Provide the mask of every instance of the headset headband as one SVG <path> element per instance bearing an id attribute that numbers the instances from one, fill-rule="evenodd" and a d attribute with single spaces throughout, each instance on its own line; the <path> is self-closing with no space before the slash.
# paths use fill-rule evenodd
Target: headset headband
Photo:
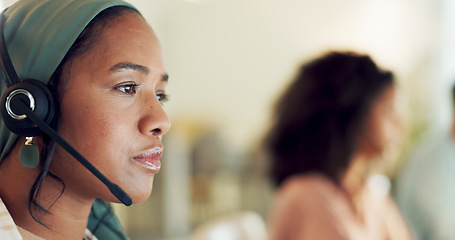
<path id="1" fill-rule="evenodd" d="M 4 15 L 7 9 L 5 9 L 0 15 L 1 34 L 0 41 L 0 45 L 1 63 L 4 67 L 7 73 L 3 73 L 6 85 L 8 87 L 20 81 L 18 76 L 13 66 L 12 67 L 12 62 L 9 55 L 4 34 L 4 26 L 6 19 Z"/>

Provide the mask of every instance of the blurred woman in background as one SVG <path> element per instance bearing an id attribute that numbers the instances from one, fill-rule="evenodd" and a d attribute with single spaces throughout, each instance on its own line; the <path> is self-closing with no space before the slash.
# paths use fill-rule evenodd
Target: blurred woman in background
<path id="1" fill-rule="evenodd" d="M 379 194 L 369 188 L 367 182 L 368 167 L 373 160 L 381 156 L 397 136 L 397 117 L 394 109 L 395 91 L 393 76 L 391 72 L 380 70 L 369 56 L 348 52 L 331 52 L 303 66 L 295 80 L 284 93 L 276 107 L 274 124 L 268 135 L 266 145 L 272 159 L 271 169 L 274 181 L 279 186 L 270 218 L 270 240 L 307 239 L 329 240 L 342 239 L 397 239 L 402 240 L 411 239 L 408 229 L 387 192 Z"/>

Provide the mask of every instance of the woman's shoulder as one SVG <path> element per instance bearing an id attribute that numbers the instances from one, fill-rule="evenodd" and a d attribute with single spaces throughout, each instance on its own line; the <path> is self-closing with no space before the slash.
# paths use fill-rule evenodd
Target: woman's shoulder
<path id="1" fill-rule="evenodd" d="M 0 199 L 0 238 L 3 239 L 21 240 L 22 238 L 17 227 L 12 218 L 6 206 L 3 202 L 1 198 Z"/>
<path id="2" fill-rule="evenodd" d="M 339 194 L 339 190 L 337 186 L 330 180 L 326 177 L 320 174 L 309 174 L 303 175 L 295 176 L 285 181 L 282 185 L 277 192 L 277 198 L 282 202 L 292 203 L 295 202 L 299 203 L 300 205 L 306 203 L 321 203 L 329 201 L 335 197 Z"/>
<path id="3" fill-rule="evenodd" d="M 329 179 L 321 174 L 314 173 L 312 174 L 300 175 L 292 177 L 285 181 L 281 187 L 280 186 L 280 191 L 285 192 L 307 193 L 328 192 L 335 192 L 337 188 L 334 182 Z"/>
<path id="4" fill-rule="evenodd" d="M 340 237 L 345 236 L 346 232 L 340 230 L 346 228 L 346 222 L 351 222 L 348 210 L 339 187 L 326 177 L 319 174 L 309 174 L 307 175 L 297 176 L 286 180 L 277 192 L 274 207 L 271 215 L 272 239 L 281 239 L 285 236 L 296 234 L 295 236 L 307 236 L 301 238 L 310 239 L 314 239 L 314 236 L 321 236 L 322 231 L 327 239 L 349 239 Z"/>

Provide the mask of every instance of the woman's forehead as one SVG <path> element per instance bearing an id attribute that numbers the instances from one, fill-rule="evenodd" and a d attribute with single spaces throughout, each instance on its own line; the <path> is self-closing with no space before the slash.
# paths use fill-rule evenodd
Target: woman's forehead
<path id="1" fill-rule="evenodd" d="M 151 28 L 139 14 L 128 14 L 121 16 L 110 22 L 98 37 L 94 45 L 90 47 L 90 50 L 72 61 L 72 71 L 96 71 L 101 70 L 107 73 L 124 70 L 136 70 L 140 73 L 145 74 L 157 74 L 162 75 L 164 81 L 165 72 L 161 54 L 161 46 L 155 34 Z"/>

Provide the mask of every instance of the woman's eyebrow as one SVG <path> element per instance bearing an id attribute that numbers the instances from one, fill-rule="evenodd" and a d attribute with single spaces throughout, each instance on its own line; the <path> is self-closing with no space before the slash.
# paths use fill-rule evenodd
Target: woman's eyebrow
<path id="1" fill-rule="evenodd" d="M 132 70 L 140 72 L 144 74 L 148 74 L 150 71 L 148 67 L 140 65 L 131 63 L 126 63 L 122 62 L 115 65 L 108 70 L 113 71 L 117 71 L 123 69 L 132 69 Z"/>
<path id="2" fill-rule="evenodd" d="M 122 69 L 129 69 L 140 72 L 144 74 L 149 74 L 150 71 L 148 67 L 142 65 L 131 63 L 126 62 L 122 62 L 115 65 L 108 70 L 113 71 L 118 71 Z M 162 75 L 162 81 L 167 82 L 168 82 L 169 77 L 170 76 L 166 73 Z"/>

